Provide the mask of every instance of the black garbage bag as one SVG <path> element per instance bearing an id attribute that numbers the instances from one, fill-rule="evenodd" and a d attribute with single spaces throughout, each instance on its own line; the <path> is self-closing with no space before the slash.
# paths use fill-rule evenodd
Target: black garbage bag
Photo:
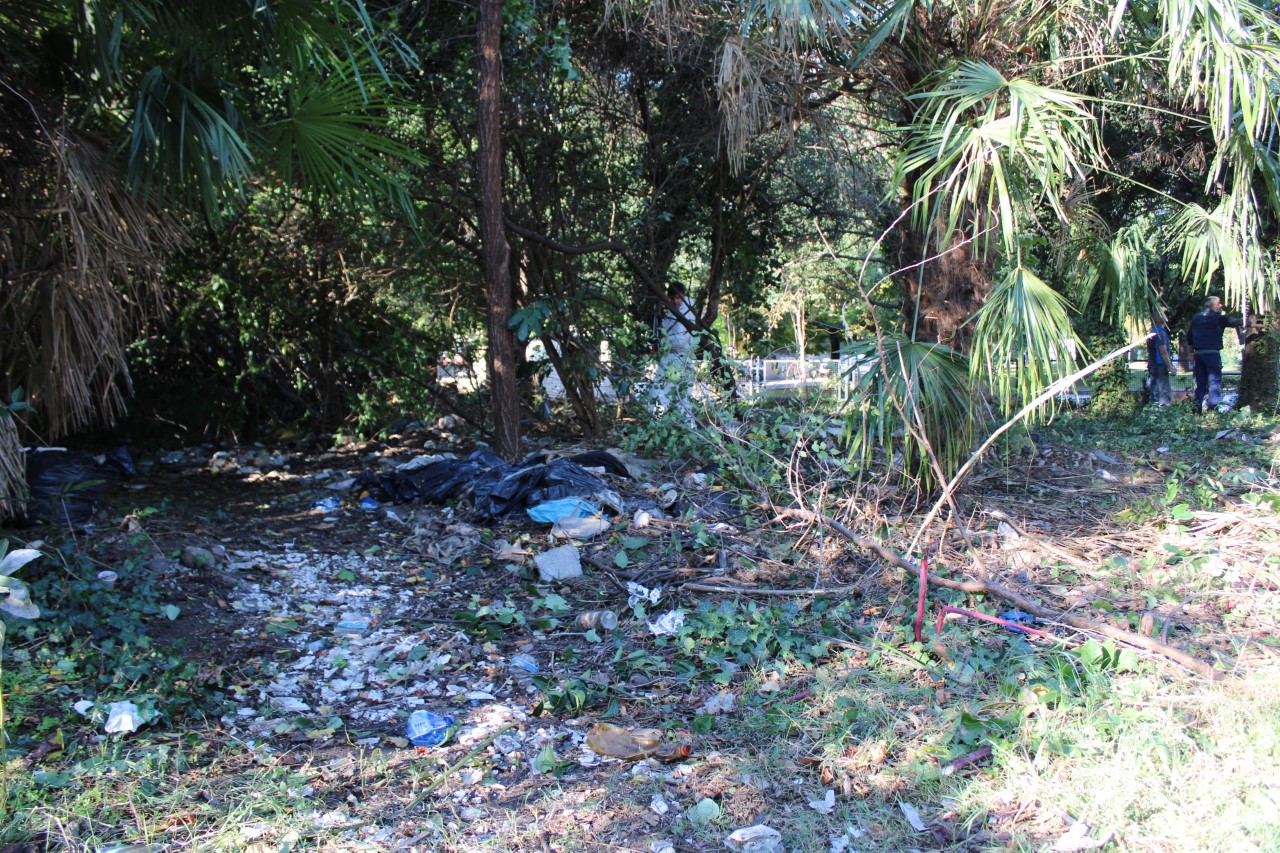
<path id="1" fill-rule="evenodd" d="M 83 527 L 90 519 L 97 505 L 109 487 L 134 476 L 136 469 L 127 447 L 122 446 L 105 454 L 95 456 L 87 452 L 58 449 L 35 450 L 27 454 L 26 474 L 30 495 L 27 510 L 27 521 L 32 522 L 39 520 L 59 523 L 74 527 Z"/>
<path id="2" fill-rule="evenodd" d="M 517 465 L 509 464 L 490 451 L 479 449 L 463 460 L 449 459 L 435 461 L 416 469 L 381 473 L 365 472 L 358 477 L 352 487 L 355 492 L 367 491 L 374 498 L 384 502 L 400 503 L 417 500 L 438 504 L 469 494 L 476 513 L 482 518 L 491 520 L 516 513 L 542 502 L 573 496 L 590 498 L 607 487 L 602 481 L 569 459 L 559 459 L 547 464 L 545 454 L 532 454 Z M 593 466 L 608 467 L 595 460 Z M 608 457 L 621 466 L 614 456 Z"/>
<path id="3" fill-rule="evenodd" d="M 568 497 L 590 498 L 606 487 L 604 483 L 577 464 L 566 459 L 559 459 L 547 464 L 543 455 L 530 456 L 518 466 L 508 466 L 509 470 L 503 474 L 495 467 L 474 486 L 472 494 L 473 505 L 477 513 L 483 517 L 493 519 L 519 512 L 543 502 Z"/>
<path id="4" fill-rule="evenodd" d="M 585 468 L 603 468 L 611 474 L 628 479 L 633 479 L 625 464 L 615 456 L 605 451 L 590 451 L 568 457 L 569 460 Z"/>

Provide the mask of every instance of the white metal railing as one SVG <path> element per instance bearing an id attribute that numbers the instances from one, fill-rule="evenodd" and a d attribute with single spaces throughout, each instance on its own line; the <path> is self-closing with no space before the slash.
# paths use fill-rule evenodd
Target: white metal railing
<path id="1" fill-rule="evenodd" d="M 786 392 L 809 387 L 821 389 L 832 388 L 840 401 L 849 399 L 859 376 L 868 368 L 864 365 L 858 365 L 854 358 L 845 355 L 837 359 L 820 356 L 808 356 L 803 359 L 795 356 L 784 356 L 769 358 L 753 358 L 738 365 L 747 393 L 754 394 L 773 392 Z"/>

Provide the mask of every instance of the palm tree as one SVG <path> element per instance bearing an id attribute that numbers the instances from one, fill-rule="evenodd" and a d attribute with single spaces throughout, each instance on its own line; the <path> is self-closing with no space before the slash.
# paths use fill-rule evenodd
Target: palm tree
<path id="1" fill-rule="evenodd" d="M 168 0 L 65 0 L 41 4 L 10 4 L 0 11 L 0 59 L 6 68 L 0 98 L 7 119 L 0 131 L 0 216 L 5 224 L 0 234 L 0 374 L 9 390 L 24 386 L 39 417 L 37 432 L 47 440 L 91 423 L 110 423 L 122 413 L 130 386 L 124 351 L 147 319 L 164 311 L 160 283 L 165 259 L 183 245 L 185 229 L 200 223 L 210 229 L 243 199 L 251 183 L 263 180 L 308 199 L 389 200 L 412 213 L 398 169 L 415 155 L 385 132 L 395 109 L 396 68 L 414 59 L 358 0 L 311 3 L 262 2 L 233 4 Z M 15 494 L 15 484 L 0 482 L 4 494 Z"/>
<path id="2" fill-rule="evenodd" d="M 725 44 L 721 91 L 736 125 L 727 142 L 739 147 L 775 114 L 827 85 L 848 112 L 896 147 L 894 182 L 902 213 L 887 242 L 897 262 L 903 332 L 912 340 L 939 343 L 969 356 L 970 382 L 984 382 L 1007 411 L 1072 367 L 1063 351 L 1079 344 L 1072 329 L 1069 298 L 1097 305 L 1110 321 L 1142 320 L 1155 298 L 1147 263 L 1167 251 L 1193 290 L 1220 286 L 1230 302 L 1264 304 L 1276 298 L 1275 259 L 1262 242 L 1280 214 L 1279 126 L 1280 23 L 1272 13 L 1246 0 L 1118 2 L 1113 8 L 1090 2 L 900 0 L 887 6 L 835 0 L 759 0 L 745 5 L 735 33 Z M 1180 133 L 1158 152 L 1113 150 L 1112 120 L 1176 125 Z M 1187 171 L 1199 167 L 1201 181 L 1187 181 Z M 772 73 L 781 68 L 795 69 L 788 78 Z"/>

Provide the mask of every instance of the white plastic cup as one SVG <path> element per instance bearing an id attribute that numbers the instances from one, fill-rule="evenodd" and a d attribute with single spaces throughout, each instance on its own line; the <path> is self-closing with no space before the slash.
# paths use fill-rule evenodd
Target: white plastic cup
<path id="1" fill-rule="evenodd" d="M 105 570 L 98 573 L 97 579 L 104 584 L 105 587 L 109 589 L 113 588 L 118 579 L 118 575 L 115 571 Z"/>

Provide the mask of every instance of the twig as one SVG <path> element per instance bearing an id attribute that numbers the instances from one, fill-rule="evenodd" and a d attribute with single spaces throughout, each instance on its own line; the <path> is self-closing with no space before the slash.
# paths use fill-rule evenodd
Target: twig
<path id="1" fill-rule="evenodd" d="M 1061 622 L 1079 630 L 1097 633 L 1120 642 L 1156 653 L 1209 680 L 1218 680 L 1223 676 L 1209 664 L 1193 656 L 1154 639 L 1103 623 L 1095 623 L 1083 618 L 1069 614 L 1059 614 L 996 582 L 988 580 L 954 581 L 928 573 L 928 582 L 940 587 L 973 594 L 991 595 L 1009 602 L 1019 609 L 1039 618 Z M 859 534 L 833 519 L 824 518 L 823 522 L 855 543 L 872 551 L 888 562 L 905 570 L 914 578 L 919 570 L 917 566 L 874 540 Z M 777 519 L 795 518 L 812 522 L 815 514 L 806 510 L 787 509 L 780 512 Z"/>
<path id="2" fill-rule="evenodd" d="M 969 765 L 975 764 L 979 761 L 990 756 L 993 751 L 991 746 L 985 746 L 963 756 L 957 758 L 943 766 L 941 770 L 942 775 L 947 776 L 952 775 L 959 770 Z"/>
<path id="3" fill-rule="evenodd" d="M 994 623 L 1018 632 L 1035 635 L 1045 639 L 1050 639 L 1050 635 L 1042 631 L 998 617 L 976 611 L 969 610 L 948 605 L 942 605 L 939 612 L 936 633 L 940 633 L 947 614 L 952 613 Z"/>

